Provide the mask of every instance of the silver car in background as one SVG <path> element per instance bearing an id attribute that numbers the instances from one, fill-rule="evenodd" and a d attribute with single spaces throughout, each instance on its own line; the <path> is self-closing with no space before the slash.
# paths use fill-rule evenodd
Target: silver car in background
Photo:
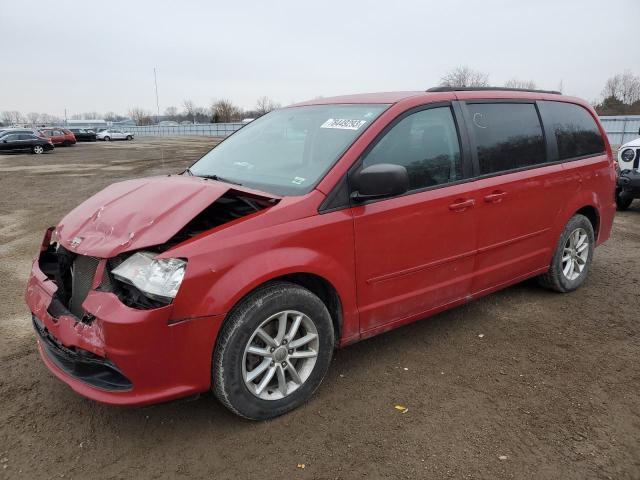
<path id="1" fill-rule="evenodd" d="M 109 141 L 114 140 L 133 140 L 133 133 L 125 131 L 120 129 L 115 129 L 111 128 L 109 129 L 103 130 L 96 134 L 96 138 L 99 140 Z"/>

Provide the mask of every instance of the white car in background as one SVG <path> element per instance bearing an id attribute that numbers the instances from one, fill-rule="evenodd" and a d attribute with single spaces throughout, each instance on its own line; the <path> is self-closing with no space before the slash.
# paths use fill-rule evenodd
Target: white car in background
<path id="1" fill-rule="evenodd" d="M 114 140 L 133 140 L 133 133 L 129 132 L 119 129 L 114 129 L 112 128 L 110 129 L 103 130 L 96 134 L 96 138 L 99 140 L 109 141 Z"/>
<path id="2" fill-rule="evenodd" d="M 621 146 L 618 151 L 618 159 L 619 174 L 616 192 L 616 203 L 619 210 L 624 210 L 628 208 L 635 198 L 640 198 L 640 137 Z"/>

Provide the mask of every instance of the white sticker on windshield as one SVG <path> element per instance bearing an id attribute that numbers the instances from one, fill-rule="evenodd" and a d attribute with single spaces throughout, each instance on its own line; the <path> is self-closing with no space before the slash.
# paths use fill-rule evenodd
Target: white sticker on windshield
<path id="1" fill-rule="evenodd" d="M 294 177 L 292 181 L 293 184 L 300 185 L 305 182 L 306 179 L 302 177 Z"/>
<path id="2" fill-rule="evenodd" d="M 366 122 L 366 120 L 340 119 L 335 119 L 331 118 L 322 124 L 320 128 L 344 129 L 351 130 L 359 130 Z"/>

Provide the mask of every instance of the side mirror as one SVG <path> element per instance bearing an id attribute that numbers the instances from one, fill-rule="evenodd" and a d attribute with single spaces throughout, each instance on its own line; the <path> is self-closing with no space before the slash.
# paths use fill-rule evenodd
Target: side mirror
<path id="1" fill-rule="evenodd" d="M 404 166 L 392 164 L 375 164 L 360 170 L 351 175 L 350 180 L 353 190 L 351 197 L 354 201 L 360 202 L 368 200 L 398 195 L 402 194 L 408 191 L 409 187 L 409 179 L 407 171 Z"/>

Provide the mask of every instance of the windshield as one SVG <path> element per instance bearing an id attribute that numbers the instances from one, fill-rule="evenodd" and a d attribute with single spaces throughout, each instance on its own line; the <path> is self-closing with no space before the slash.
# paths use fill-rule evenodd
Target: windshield
<path id="1" fill-rule="evenodd" d="M 223 180 L 279 195 L 301 195 L 309 192 L 355 140 L 389 105 L 372 105 L 321 105 L 287 108 L 271 112 L 248 124 L 207 153 L 188 170 L 193 174 L 200 176 L 213 176 Z"/>

